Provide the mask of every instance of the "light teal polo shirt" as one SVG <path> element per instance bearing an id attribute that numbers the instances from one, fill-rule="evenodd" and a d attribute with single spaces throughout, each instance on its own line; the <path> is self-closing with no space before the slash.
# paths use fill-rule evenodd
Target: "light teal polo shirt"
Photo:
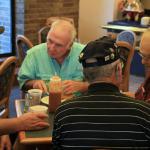
<path id="1" fill-rule="evenodd" d="M 79 63 L 78 58 L 80 53 L 84 47 L 84 45 L 74 42 L 69 54 L 65 59 L 62 65 L 60 66 L 55 59 L 51 58 L 48 54 L 47 51 L 47 47 L 46 43 L 43 43 L 34 47 L 27 51 L 27 54 L 23 62 L 18 74 L 18 79 L 20 87 L 21 88 L 27 80 L 32 80 L 36 79 L 43 80 L 47 82 L 49 82 L 49 79 L 56 74 L 60 76 L 62 80 L 71 80 L 82 81 L 83 79 L 83 72 L 82 65 Z"/>

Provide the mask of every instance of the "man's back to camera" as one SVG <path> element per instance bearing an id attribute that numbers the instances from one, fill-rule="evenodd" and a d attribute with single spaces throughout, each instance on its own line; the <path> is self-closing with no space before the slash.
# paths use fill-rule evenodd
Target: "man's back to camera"
<path id="1" fill-rule="evenodd" d="M 57 109 L 56 114 L 54 120 L 53 145 L 54 149 L 110 149 L 150 149 L 150 105 L 142 101 L 132 99 L 120 93 L 118 86 L 120 84 L 122 76 L 122 70 L 121 61 L 117 50 L 117 46 L 111 41 L 103 40 L 100 39 L 95 41 L 90 42 L 83 50 L 80 55 L 80 61 L 82 64 L 84 69 L 83 69 L 86 80 L 90 83 L 87 94 L 62 103 L 60 107 Z"/>

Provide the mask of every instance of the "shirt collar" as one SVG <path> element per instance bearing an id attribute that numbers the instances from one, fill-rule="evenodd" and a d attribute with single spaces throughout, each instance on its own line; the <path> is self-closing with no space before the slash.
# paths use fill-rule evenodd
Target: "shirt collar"
<path id="1" fill-rule="evenodd" d="M 120 94 L 119 88 L 113 84 L 109 83 L 108 83 L 102 82 L 104 83 L 94 83 L 90 85 L 88 89 L 88 93 L 93 94 L 95 94 L 104 93 L 102 94 L 107 93 L 115 93 Z"/>

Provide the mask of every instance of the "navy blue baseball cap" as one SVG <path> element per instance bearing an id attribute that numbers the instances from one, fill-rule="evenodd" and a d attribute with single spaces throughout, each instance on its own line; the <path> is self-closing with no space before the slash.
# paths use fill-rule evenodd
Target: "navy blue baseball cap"
<path id="1" fill-rule="evenodd" d="M 84 48 L 80 54 L 79 58 L 79 62 L 82 63 L 82 64 L 84 68 L 89 67 L 94 67 L 101 66 L 113 63 L 114 62 L 120 58 L 119 55 L 118 48 L 114 40 L 113 40 L 109 38 L 101 38 L 94 41 L 88 43 L 85 48 Z"/>

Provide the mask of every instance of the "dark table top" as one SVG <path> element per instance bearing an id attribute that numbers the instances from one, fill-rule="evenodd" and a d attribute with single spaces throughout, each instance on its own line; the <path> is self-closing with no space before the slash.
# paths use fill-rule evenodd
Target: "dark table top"
<path id="1" fill-rule="evenodd" d="M 49 116 L 48 120 L 50 124 L 50 127 L 48 128 L 36 131 L 23 131 L 19 132 L 19 138 L 21 143 L 26 144 L 32 144 L 47 143 L 51 143 L 52 139 L 52 135 L 53 123 L 54 113 L 50 113 Z M 15 103 L 17 115 L 18 116 L 22 115 L 24 112 L 25 100 L 16 100 Z"/>

